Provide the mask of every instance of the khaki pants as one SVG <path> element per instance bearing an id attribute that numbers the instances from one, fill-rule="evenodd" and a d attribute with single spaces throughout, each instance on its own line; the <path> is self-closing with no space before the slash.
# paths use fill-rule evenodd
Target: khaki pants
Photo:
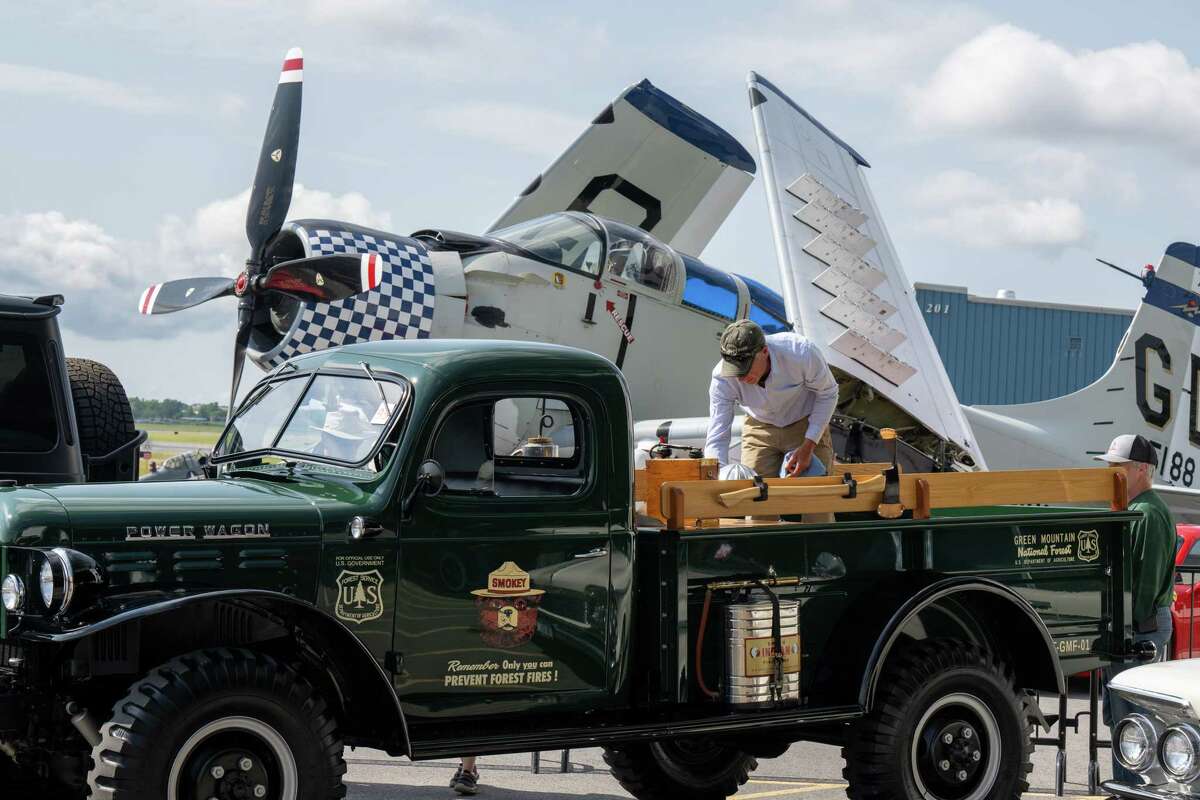
<path id="1" fill-rule="evenodd" d="M 741 463 L 752 469 L 765 479 L 778 477 L 787 454 L 805 443 L 808 426 L 808 416 L 790 425 L 782 427 L 767 424 L 747 415 L 742 426 Z M 813 454 L 825 465 L 829 475 L 834 474 L 834 455 L 830 433 L 827 426 L 819 438 Z M 833 522 L 835 517 L 830 513 L 803 514 L 804 523 Z"/>

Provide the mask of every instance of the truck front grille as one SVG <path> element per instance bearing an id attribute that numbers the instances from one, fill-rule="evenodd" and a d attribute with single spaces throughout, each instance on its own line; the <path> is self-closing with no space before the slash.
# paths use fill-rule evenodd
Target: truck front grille
<path id="1" fill-rule="evenodd" d="M 19 644 L 0 640 L 0 671 L 9 667 L 10 659 L 19 658 L 24 658 L 24 647 Z"/>

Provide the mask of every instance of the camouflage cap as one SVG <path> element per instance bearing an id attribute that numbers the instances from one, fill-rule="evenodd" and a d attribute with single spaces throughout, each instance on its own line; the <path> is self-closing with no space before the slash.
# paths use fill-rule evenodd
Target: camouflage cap
<path id="1" fill-rule="evenodd" d="M 750 370 L 756 355 L 766 346 L 765 335 L 761 327 L 751 320 L 743 319 L 729 325 L 722 334 L 720 344 L 722 359 L 721 375 L 725 377 L 742 377 Z"/>

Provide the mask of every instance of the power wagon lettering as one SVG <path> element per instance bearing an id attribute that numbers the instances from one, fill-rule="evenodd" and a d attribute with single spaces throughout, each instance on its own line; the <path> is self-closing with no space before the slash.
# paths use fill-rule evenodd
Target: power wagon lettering
<path id="1" fill-rule="evenodd" d="M 246 523 L 226 525 L 158 525 L 126 526 L 125 541 L 152 540 L 156 541 L 271 538 L 269 523 Z"/>

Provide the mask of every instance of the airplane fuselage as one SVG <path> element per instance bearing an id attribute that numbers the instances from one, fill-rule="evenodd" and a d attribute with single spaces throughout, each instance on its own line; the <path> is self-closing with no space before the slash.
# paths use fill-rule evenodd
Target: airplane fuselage
<path id="1" fill-rule="evenodd" d="M 735 319 L 753 318 L 769 332 L 789 329 L 781 296 L 754 280 L 719 270 L 670 248 L 639 229 L 590 214 L 565 211 L 478 236 L 429 229 L 405 238 L 334 221 L 290 222 L 278 247 L 286 253 L 380 252 L 390 270 L 381 288 L 337 304 L 288 307 L 286 301 L 273 309 L 274 318 L 258 326 L 250 356 L 266 370 L 307 350 L 355 341 L 386 338 L 483 338 L 543 341 L 579 347 L 610 358 L 627 376 L 634 418 L 706 416 L 708 412 L 708 387 L 722 329 Z"/>

